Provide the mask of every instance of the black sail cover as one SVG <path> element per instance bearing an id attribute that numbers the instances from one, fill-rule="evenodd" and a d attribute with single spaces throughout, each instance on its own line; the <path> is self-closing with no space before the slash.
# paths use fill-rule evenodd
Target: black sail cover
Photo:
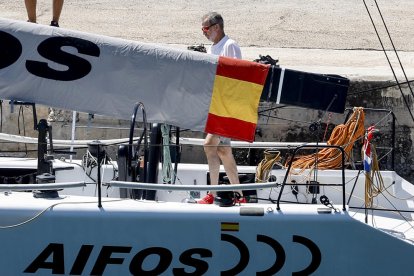
<path id="1" fill-rule="evenodd" d="M 303 72 L 290 69 L 282 68 L 275 66 L 271 66 L 266 81 L 261 98 L 262 101 L 267 101 L 282 104 L 297 106 L 306 108 L 322 110 L 337 113 L 343 113 L 345 109 L 346 98 L 350 83 L 349 79 L 336 75 L 329 75 Z"/>

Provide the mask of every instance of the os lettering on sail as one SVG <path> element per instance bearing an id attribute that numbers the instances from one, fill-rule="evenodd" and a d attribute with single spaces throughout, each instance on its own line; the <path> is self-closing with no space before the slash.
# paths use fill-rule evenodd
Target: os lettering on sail
<path id="1" fill-rule="evenodd" d="M 100 53 L 99 47 L 92 42 L 84 39 L 73 37 L 49 37 L 44 40 L 38 45 L 37 50 L 38 54 L 45 59 L 67 67 L 67 70 L 57 70 L 50 66 L 48 62 L 29 59 L 25 60 L 25 67 L 28 72 L 36 76 L 47 79 L 62 81 L 71 81 L 79 79 L 89 74 L 92 69 L 92 65 L 88 60 L 63 50 L 64 47 L 73 47 L 81 54 L 90 56 L 99 57 Z M 22 55 L 22 44 L 16 37 L 4 31 L 0 31 L 1 50 L 0 53 L 0 70 L 13 65 L 17 62 Z"/>

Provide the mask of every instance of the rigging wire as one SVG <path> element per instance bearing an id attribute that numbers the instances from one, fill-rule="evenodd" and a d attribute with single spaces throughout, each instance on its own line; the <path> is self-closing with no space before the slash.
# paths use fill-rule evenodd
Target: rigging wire
<path id="1" fill-rule="evenodd" d="M 395 79 L 399 89 L 402 97 L 407 108 L 414 123 L 414 116 L 410 109 L 409 104 L 402 90 L 400 82 L 399 82 L 393 67 L 391 63 L 381 38 L 379 34 L 368 7 L 365 0 L 363 0 L 366 10 L 369 16 L 374 29 L 381 46 L 385 55 L 393 75 Z"/>
<path id="2" fill-rule="evenodd" d="M 401 213 L 405 211 L 403 211 L 399 210 L 392 202 L 383 192 L 381 189 L 380 193 L 383 197 L 391 206 L 400 217 L 402 217 L 405 222 L 409 225 L 411 229 L 414 229 L 414 225 L 411 223 L 410 223 L 409 219 L 405 217 L 405 216 Z"/>
<path id="3" fill-rule="evenodd" d="M 266 108 L 268 109 L 261 110 L 258 112 L 260 116 L 261 115 L 263 114 L 261 113 L 266 113 L 268 111 L 272 111 L 276 109 L 281 109 L 286 107 L 286 105 L 280 105 L 276 106 L 273 106 L 270 108 Z M 273 105 L 273 103 L 271 104 Z"/>
<path id="4" fill-rule="evenodd" d="M 414 94 L 408 79 L 404 68 L 402 64 L 397 51 L 390 34 L 387 26 L 384 19 L 381 11 L 377 2 L 377 0 L 374 0 L 375 3 L 378 11 L 381 18 L 386 31 L 389 38 L 395 54 L 397 58 L 404 76 L 407 83 L 412 96 L 414 97 Z"/>
<path id="5" fill-rule="evenodd" d="M 281 109 L 288 107 L 289 106 L 275 106 L 273 107 L 264 109 L 259 111 L 258 114 L 260 116 L 269 118 L 281 120 L 296 123 L 300 123 L 310 125 L 314 123 L 314 121 L 306 121 L 291 119 L 281 117 L 270 115 L 270 111 Z M 304 109 L 302 108 L 289 107 L 289 109 L 297 110 L 298 109 Z M 268 114 L 264 114 L 267 112 L 268 112 Z"/>
<path id="6" fill-rule="evenodd" d="M 386 85 L 372 88 L 370 89 L 348 93 L 348 96 L 350 96 L 354 95 L 363 94 L 380 90 L 397 86 L 399 84 L 394 83 L 392 84 Z M 406 84 L 412 82 L 414 83 L 414 80 L 410 80 L 407 82 L 400 82 L 400 84 Z"/>
<path id="7" fill-rule="evenodd" d="M 328 129 L 329 125 L 332 115 L 331 111 L 330 113 L 329 111 L 327 122 L 326 120 L 326 125 L 322 141 L 325 142 L 326 140 L 326 136 Z"/>

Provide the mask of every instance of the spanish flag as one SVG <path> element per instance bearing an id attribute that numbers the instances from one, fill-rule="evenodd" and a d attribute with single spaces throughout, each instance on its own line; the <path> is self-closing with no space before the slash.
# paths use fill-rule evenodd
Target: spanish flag
<path id="1" fill-rule="evenodd" d="M 227 231 L 238 232 L 240 228 L 239 223 L 235 222 L 221 222 L 221 231 Z"/>
<path id="2" fill-rule="evenodd" d="M 258 105 L 270 66 L 252 62 L 225 57 L 219 57 L 216 74 L 213 87 L 212 96 L 206 125 L 205 132 L 236 139 L 252 142 L 254 139 L 256 127 L 258 119 Z"/>

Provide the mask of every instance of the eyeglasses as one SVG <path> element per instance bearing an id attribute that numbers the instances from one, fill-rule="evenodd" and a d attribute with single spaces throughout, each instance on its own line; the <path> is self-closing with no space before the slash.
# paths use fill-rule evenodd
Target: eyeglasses
<path id="1" fill-rule="evenodd" d="M 207 32 L 211 27 L 218 24 L 219 23 L 216 23 L 212 24 L 208 26 L 204 26 L 200 29 L 204 32 Z"/>

